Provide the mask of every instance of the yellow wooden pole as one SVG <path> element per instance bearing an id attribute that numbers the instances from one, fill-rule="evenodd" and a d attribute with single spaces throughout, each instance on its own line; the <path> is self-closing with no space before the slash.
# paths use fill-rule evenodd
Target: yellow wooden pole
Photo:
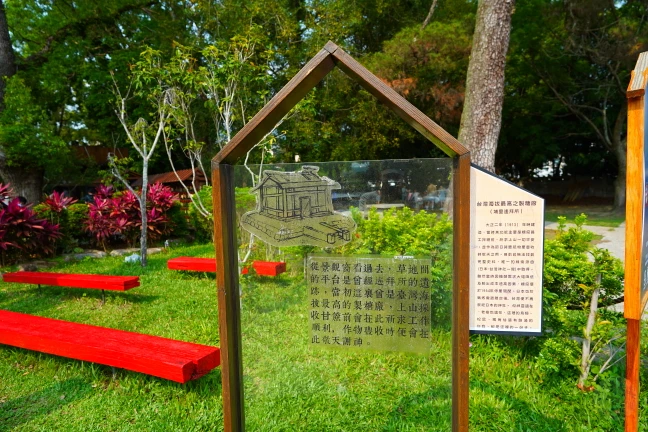
<path id="1" fill-rule="evenodd" d="M 642 257 L 643 242 L 648 240 L 643 238 L 646 197 L 646 157 L 644 152 L 645 140 L 645 100 L 646 79 L 648 75 L 648 51 L 640 55 L 632 75 L 627 93 L 628 107 L 626 206 L 625 278 L 624 305 L 624 315 L 627 320 L 625 411 L 625 432 L 634 432 L 638 431 L 640 330 L 640 322 L 645 304 L 642 300 L 642 275 L 644 271 L 646 256 Z"/>

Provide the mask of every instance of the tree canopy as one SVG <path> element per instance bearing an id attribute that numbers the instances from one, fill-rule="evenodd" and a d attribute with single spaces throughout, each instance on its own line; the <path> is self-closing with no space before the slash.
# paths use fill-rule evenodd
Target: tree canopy
<path id="1" fill-rule="evenodd" d="M 71 146 L 101 145 L 113 148 L 128 145 L 114 110 L 113 80 L 126 89 L 132 68 L 146 49 L 155 50 L 162 63 L 179 71 L 180 62 L 187 62 L 182 79 L 192 103 L 195 137 L 177 135 L 174 150 L 179 169 L 191 165 L 180 155 L 192 141 L 204 143 L 203 159 L 207 160 L 329 40 L 333 40 L 453 135 L 458 133 L 466 89 L 466 79 L 478 2 L 474 0 L 363 0 L 352 2 L 329 0 L 310 2 L 299 0 L 233 2 L 138 0 L 56 2 L 51 4 L 29 0 L 0 0 L 0 75 L 4 76 L 0 91 L 0 175 L 6 181 L 21 181 L 13 167 L 39 180 L 34 187 L 52 186 L 79 167 L 67 153 Z M 640 0 L 613 2 L 603 0 L 533 0 L 517 3 L 514 11 L 506 69 L 501 133 L 495 163 L 495 171 L 517 181 L 548 173 L 556 178 L 604 176 L 624 178 L 625 87 L 638 53 L 648 49 L 648 5 Z M 440 156 L 436 149 L 341 73 L 333 73 L 314 89 L 277 131 L 266 155 L 277 161 L 312 160 L 430 157 Z M 210 63 L 206 49 L 225 46 L 242 37 L 253 37 L 255 48 L 241 76 L 237 96 L 219 100 L 230 107 L 228 131 L 214 122 L 220 111 L 208 93 L 188 89 L 188 79 L 200 80 L 196 72 Z M 132 116 L 145 118 L 154 108 L 143 98 L 132 105 Z M 150 172 L 168 171 L 171 165 L 162 153 L 152 158 Z"/>

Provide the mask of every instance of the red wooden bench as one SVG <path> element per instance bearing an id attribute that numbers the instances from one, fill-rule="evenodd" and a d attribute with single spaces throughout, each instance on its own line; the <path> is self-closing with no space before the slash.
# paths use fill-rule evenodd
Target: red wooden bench
<path id="1" fill-rule="evenodd" d="M 167 267 L 172 270 L 200 271 L 207 272 L 216 272 L 216 262 L 214 258 L 177 257 L 167 261 Z M 254 261 L 252 266 L 259 275 L 272 276 L 276 276 L 286 271 L 286 262 L 280 262 Z M 245 268 L 242 273 L 247 273 Z"/>
<path id="2" fill-rule="evenodd" d="M 216 262 L 216 258 L 205 258 L 183 257 L 177 257 L 167 261 L 167 265 L 168 269 L 175 270 L 197 271 L 210 272 L 217 272 Z"/>
<path id="3" fill-rule="evenodd" d="M 0 344 L 13 346 L 79 360 L 87 361 L 130 370 L 182 383 L 199 378 L 218 366 L 220 362 L 220 348 L 137 333 L 35 316 L 26 314 L 0 310 Z"/>
<path id="4" fill-rule="evenodd" d="M 125 291 L 140 286 L 139 276 L 118 276 L 87 274 L 71 274 L 40 272 L 30 272 L 23 271 L 19 272 L 7 273 L 2 275 L 3 281 L 7 282 L 22 283 L 41 285 L 59 286 L 79 288 L 102 289 L 102 298 L 105 302 L 104 290 L 108 290 Z"/>
<path id="5" fill-rule="evenodd" d="M 276 276 L 286 271 L 286 262 L 276 262 L 258 261 L 254 261 L 252 265 L 258 275 L 271 276 Z"/>

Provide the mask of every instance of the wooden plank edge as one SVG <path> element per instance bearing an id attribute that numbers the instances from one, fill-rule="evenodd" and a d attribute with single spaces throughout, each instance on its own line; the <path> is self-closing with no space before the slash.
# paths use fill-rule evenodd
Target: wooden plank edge
<path id="1" fill-rule="evenodd" d="M 625 253 L 624 317 L 630 319 L 641 319 L 641 250 L 644 201 L 643 184 L 644 180 L 643 165 L 644 151 L 643 144 L 644 97 L 628 99 L 628 118 L 627 151 L 626 202 Z"/>
<path id="2" fill-rule="evenodd" d="M 645 92 L 648 75 L 648 52 L 644 52 L 639 54 L 634 70 L 631 72 L 631 76 L 626 95 L 629 98 L 641 97 Z"/>
<path id="3" fill-rule="evenodd" d="M 397 114 L 407 123 L 451 157 L 467 154 L 468 150 L 451 135 L 422 112 L 349 55 L 343 49 L 337 48 L 332 54 L 338 67 L 350 77 L 356 81 L 371 94 Z"/>
<path id="4" fill-rule="evenodd" d="M 123 369 L 181 383 L 186 383 L 196 371 L 196 365 L 195 360 L 186 360 L 174 364 L 146 356 L 129 356 L 121 359 L 117 357 L 115 351 L 109 348 L 104 348 L 89 346 L 80 346 L 74 342 L 57 340 L 53 341 L 45 336 L 20 334 L 16 332 L 8 332 L 2 331 L 0 335 L 0 344 L 76 360 L 89 362 Z M 203 369 L 203 375 L 209 372 Z M 11 333 L 16 333 L 13 337 Z"/>
<path id="5" fill-rule="evenodd" d="M 468 432 L 469 420 L 469 343 L 470 271 L 470 153 L 455 158 L 455 169 L 453 179 L 453 290 L 452 319 L 452 431 L 457 432 Z"/>

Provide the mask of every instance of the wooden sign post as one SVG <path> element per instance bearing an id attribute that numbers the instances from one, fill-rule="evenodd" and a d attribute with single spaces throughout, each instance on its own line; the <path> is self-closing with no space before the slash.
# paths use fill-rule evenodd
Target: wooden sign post
<path id="1" fill-rule="evenodd" d="M 214 215 L 214 239 L 217 261 L 217 279 L 224 413 L 224 428 L 226 432 L 241 431 L 245 429 L 243 386 L 239 277 L 235 222 L 232 210 L 235 206 L 233 164 L 269 133 L 288 112 L 333 69 L 337 67 L 444 152 L 453 159 L 454 170 L 453 185 L 453 293 L 452 316 L 452 431 L 468 431 L 469 296 L 470 234 L 470 153 L 458 141 L 336 45 L 329 41 L 260 112 L 256 114 L 214 158 L 212 164 Z"/>
<path id="2" fill-rule="evenodd" d="M 648 194 L 647 179 L 646 134 L 645 125 L 647 112 L 645 94 L 648 75 L 648 51 L 640 55 L 632 75 L 627 93 L 628 103 L 627 164 L 626 201 L 625 280 L 624 305 L 624 315 L 627 320 L 625 414 L 625 430 L 634 432 L 638 430 L 640 339 L 640 323 L 647 299 L 648 271 L 648 236 L 646 231 L 648 214 L 646 207 Z"/>

